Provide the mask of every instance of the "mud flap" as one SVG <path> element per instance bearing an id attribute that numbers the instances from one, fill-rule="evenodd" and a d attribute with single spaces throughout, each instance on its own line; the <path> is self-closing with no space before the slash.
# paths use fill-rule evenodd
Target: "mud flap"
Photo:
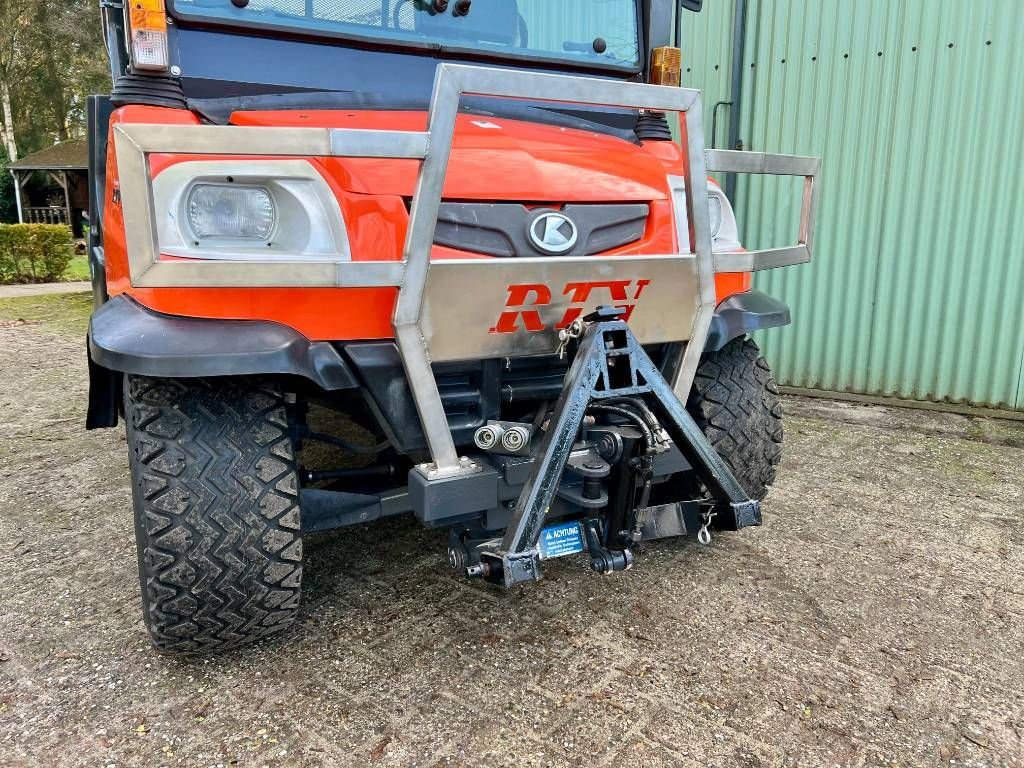
<path id="1" fill-rule="evenodd" d="M 89 351 L 89 341 L 87 340 L 87 353 L 89 380 L 88 404 L 86 422 L 86 430 L 104 429 L 117 427 L 119 420 L 123 374 L 106 368 L 96 363 Z"/>

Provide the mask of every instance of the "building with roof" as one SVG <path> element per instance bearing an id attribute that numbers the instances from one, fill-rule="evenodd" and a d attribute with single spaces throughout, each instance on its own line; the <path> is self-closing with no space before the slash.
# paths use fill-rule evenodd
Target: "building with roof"
<path id="1" fill-rule="evenodd" d="M 14 177 L 19 223 L 68 224 L 78 238 L 83 235 L 83 217 L 89 209 L 88 166 L 88 141 L 76 139 L 62 142 L 19 159 L 8 166 Z"/>
<path id="2" fill-rule="evenodd" d="M 707 146 L 815 156 L 823 159 L 812 266 L 757 273 L 753 285 L 792 304 L 793 325 L 757 338 L 780 383 L 802 393 L 839 392 L 862 398 L 893 398 L 1024 411 L 1024 144 L 1019 135 L 1024 122 L 1024 8 L 1019 0 L 822 2 L 818 0 L 738 0 L 704 3 L 704 12 L 690 16 L 684 28 L 684 84 L 703 89 Z M 762 249 L 790 241 L 800 214 L 801 182 L 765 176 L 738 176 L 733 199 L 743 244 Z"/>

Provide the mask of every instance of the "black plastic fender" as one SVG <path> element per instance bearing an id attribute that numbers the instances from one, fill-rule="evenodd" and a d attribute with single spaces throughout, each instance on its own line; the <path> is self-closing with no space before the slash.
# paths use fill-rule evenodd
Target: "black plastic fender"
<path id="1" fill-rule="evenodd" d="M 758 330 L 789 325 L 791 321 L 790 309 L 785 303 L 759 290 L 751 290 L 743 293 L 735 294 L 719 304 L 713 317 L 705 348 L 708 351 L 719 351 L 731 340 Z"/>
<path id="2" fill-rule="evenodd" d="M 334 345 L 328 342 L 311 342 L 296 331 L 280 324 L 267 321 L 201 319 L 164 315 L 148 309 L 122 294 L 112 298 L 95 311 L 90 322 L 88 345 L 90 364 L 90 411 L 87 425 L 91 428 L 117 426 L 117 414 L 99 404 L 115 402 L 118 393 L 105 392 L 118 383 L 121 374 L 176 378 L 252 375 L 293 375 L 302 377 L 329 391 L 356 389 L 359 385 L 349 366 Z"/>

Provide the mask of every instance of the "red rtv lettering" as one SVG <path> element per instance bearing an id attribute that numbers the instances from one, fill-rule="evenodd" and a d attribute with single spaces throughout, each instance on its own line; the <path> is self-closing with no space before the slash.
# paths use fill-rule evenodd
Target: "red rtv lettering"
<path id="1" fill-rule="evenodd" d="M 633 280 L 572 282 L 565 285 L 562 295 L 569 297 L 569 305 L 561 319 L 553 326 L 557 330 L 567 327 L 581 316 L 588 306 L 594 306 L 607 296 L 608 302 L 625 311 L 623 319 L 628 321 L 640 297 L 651 281 L 647 279 Z M 552 290 L 545 284 L 509 285 L 505 311 L 501 313 L 495 326 L 490 329 L 490 333 L 514 333 L 521 330 L 533 333 L 546 330 L 539 308 L 552 305 Z"/>

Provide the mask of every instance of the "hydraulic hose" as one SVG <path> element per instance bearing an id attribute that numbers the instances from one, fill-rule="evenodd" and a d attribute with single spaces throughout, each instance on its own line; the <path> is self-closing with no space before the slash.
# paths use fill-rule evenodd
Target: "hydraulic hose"
<path id="1" fill-rule="evenodd" d="M 635 514 L 638 507 L 646 507 L 649 501 L 653 474 L 652 469 L 652 457 L 655 450 L 655 442 L 654 431 L 645 418 L 629 408 L 617 405 L 598 403 L 590 406 L 587 410 L 616 415 L 629 421 L 639 428 L 644 437 L 645 449 L 641 457 L 635 459 L 634 471 L 640 482 L 639 490 L 634 489 L 630 512 L 631 519 L 627 530 L 631 530 L 631 538 L 635 541 L 639 541 L 639 524 Z M 644 402 L 628 398 L 614 398 L 619 402 L 625 402 L 645 413 L 655 425 L 656 430 L 662 429 Z M 614 534 L 610 526 L 605 534 L 610 537 Z M 598 569 L 596 560 L 593 566 Z"/>
<path id="2" fill-rule="evenodd" d="M 306 429 L 301 429 L 298 434 L 302 438 L 335 446 L 350 453 L 358 455 L 377 455 L 392 445 L 388 441 L 372 446 L 361 446 L 353 444 L 341 438 L 323 433 L 316 432 Z"/>
<path id="3" fill-rule="evenodd" d="M 587 408 L 588 412 L 595 412 L 616 415 L 629 421 L 636 425 L 640 430 L 643 435 L 646 445 L 646 449 L 649 451 L 653 450 L 655 443 L 654 435 L 651 429 L 643 418 L 633 411 L 625 407 L 600 403 L 594 403 Z"/>
<path id="4" fill-rule="evenodd" d="M 614 398 L 604 401 L 609 404 L 627 404 L 633 407 L 643 418 L 653 433 L 661 431 L 662 427 L 653 413 L 644 401 L 638 398 L 626 397 Z"/>
<path id="5" fill-rule="evenodd" d="M 363 468 L 351 468 L 324 470 L 311 470 L 301 467 L 300 474 L 305 483 L 315 483 L 327 481 L 339 481 L 343 480 L 354 481 L 380 479 L 388 479 L 395 476 L 396 470 L 393 465 L 383 465 Z"/>

